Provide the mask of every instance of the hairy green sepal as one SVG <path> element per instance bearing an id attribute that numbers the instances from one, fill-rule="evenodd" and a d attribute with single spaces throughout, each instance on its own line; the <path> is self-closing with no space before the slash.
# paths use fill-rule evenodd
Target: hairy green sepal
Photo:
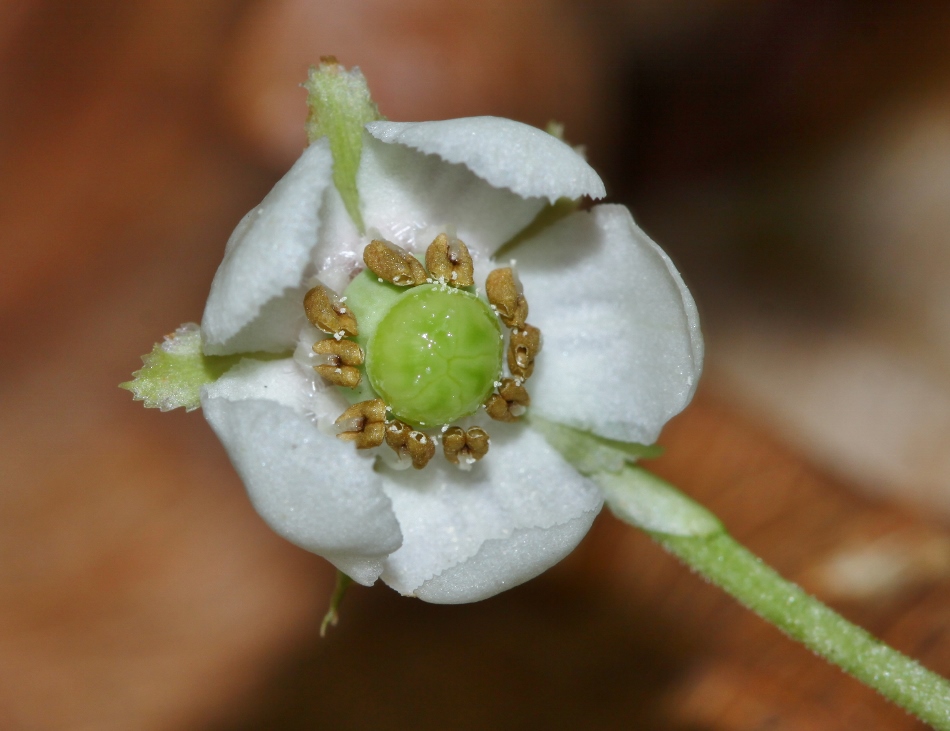
<path id="1" fill-rule="evenodd" d="M 581 199 L 574 199 L 563 197 L 552 203 L 546 203 L 531 222 L 495 251 L 492 257 L 495 261 L 500 261 L 503 257 L 508 255 L 520 244 L 536 236 L 568 216 L 580 209 Z M 546 132 L 562 142 L 566 142 L 564 135 L 564 125 L 551 119 L 545 127 Z"/>
<path id="2" fill-rule="evenodd" d="M 309 112 L 306 126 L 309 143 L 327 136 L 333 157 L 333 180 L 347 211 L 361 233 L 365 230 L 360 210 L 356 178 L 361 155 L 363 128 L 369 122 L 383 119 L 371 97 L 365 78 L 358 67 L 348 70 L 331 58 L 325 58 L 318 67 L 312 67 L 304 86 L 308 92 L 307 103 Z"/>
<path id="3" fill-rule="evenodd" d="M 617 441 L 609 439 L 544 419 L 532 413 L 529 418 L 530 425 L 545 437 L 546 441 L 553 447 L 576 469 L 582 474 L 591 476 L 599 472 L 617 473 L 627 464 L 635 462 L 639 459 L 652 459 L 660 456 L 664 452 L 660 445 L 647 445 Z"/>
<path id="4" fill-rule="evenodd" d="M 613 513 L 623 521 L 654 534 L 677 536 L 703 537 L 724 532 L 723 524 L 715 515 L 668 483 L 644 469 L 628 465 L 618 473 L 602 472 L 595 473 L 592 478 L 602 490 L 607 504 Z"/>
<path id="5" fill-rule="evenodd" d="M 346 593 L 353 580 L 347 575 L 337 569 L 335 586 L 331 598 L 329 607 L 320 625 L 320 637 L 325 637 L 328 627 L 337 625 L 339 618 L 339 608 Z"/>
<path id="6" fill-rule="evenodd" d="M 561 197 L 553 203 L 547 203 L 529 224 L 501 246 L 491 257 L 496 261 L 500 261 L 503 257 L 508 255 L 523 242 L 533 238 L 581 208 L 579 200 Z"/>
<path id="7" fill-rule="evenodd" d="M 676 535 L 702 536 L 723 531 L 722 524 L 713 514 L 659 478 L 633 464 L 638 460 L 658 457 L 664 451 L 657 445 L 645 445 L 608 439 L 532 415 L 529 423 L 577 470 L 598 484 L 610 509 L 622 520 L 652 533 Z"/>
<path id="8" fill-rule="evenodd" d="M 181 407 L 191 411 L 200 407 L 200 390 L 203 385 L 213 382 L 243 358 L 270 359 L 285 356 L 262 353 L 249 353 L 220 356 L 207 355 L 203 354 L 200 327 L 194 323 L 186 323 L 153 347 L 152 351 L 142 357 L 143 367 L 133 373 L 133 379 L 118 386 L 133 393 L 134 400 L 143 401 L 146 408 L 157 408 L 164 412 Z"/>

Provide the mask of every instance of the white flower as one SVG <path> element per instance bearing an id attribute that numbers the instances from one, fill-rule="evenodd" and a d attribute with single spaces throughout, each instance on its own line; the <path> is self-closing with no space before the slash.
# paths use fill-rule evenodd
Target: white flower
<path id="1" fill-rule="evenodd" d="M 379 578 L 400 592 L 434 602 L 459 603 L 485 598 L 536 576 L 568 554 L 586 533 L 603 502 L 597 487 L 573 468 L 527 423 L 491 423 L 491 452 L 468 473 L 438 458 L 424 470 L 394 471 L 325 429 L 347 405 L 339 393 L 289 357 L 266 361 L 246 359 L 202 392 L 203 413 L 223 442 L 258 512 L 276 531 L 298 545 L 323 556 L 359 583 L 369 585 Z M 339 292 L 361 265 L 361 251 L 371 238 L 385 238 L 418 253 L 441 231 L 454 231 L 469 247 L 482 282 L 494 251 L 530 223 L 546 204 L 561 198 L 604 197 L 603 182 L 578 153 L 547 133 L 509 120 L 486 117 L 422 123 L 375 122 L 367 124 L 357 182 L 367 235 L 361 235 L 349 218 L 331 178 L 332 158 L 326 139 L 315 141 L 261 204 L 244 218 L 230 239 L 212 287 L 202 323 L 203 342 L 209 355 L 259 351 L 287 353 L 297 347 L 303 320 L 302 299 L 314 275 Z M 666 421 L 690 401 L 701 369 L 703 349 L 695 305 L 668 257 L 635 225 L 626 207 L 601 204 L 589 212 L 573 213 L 516 248 L 517 266 L 530 307 L 529 321 L 543 330 L 545 343 L 530 384 L 532 414 L 610 439 L 651 444 Z"/>

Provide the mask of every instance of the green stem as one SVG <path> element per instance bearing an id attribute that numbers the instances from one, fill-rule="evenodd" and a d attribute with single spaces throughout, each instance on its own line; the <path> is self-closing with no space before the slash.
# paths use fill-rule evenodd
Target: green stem
<path id="1" fill-rule="evenodd" d="M 950 683 L 848 621 L 793 583 L 786 580 L 725 532 L 711 537 L 692 537 L 650 534 L 660 545 L 746 606 L 793 638 L 937 729 L 950 729 Z"/>
<path id="2" fill-rule="evenodd" d="M 844 670 L 936 729 L 950 731 L 950 683 L 848 621 L 794 584 L 782 577 L 720 528 L 701 533 L 657 532 L 654 525 L 645 525 L 631 505 L 643 506 L 643 500 L 652 501 L 661 489 L 665 502 L 678 495 L 682 513 L 705 510 L 667 483 L 639 468 L 626 467 L 618 474 L 599 473 L 591 476 L 603 487 L 608 504 L 621 520 L 643 529 L 661 545 L 691 568 L 730 594 L 741 603 L 813 651 Z"/>

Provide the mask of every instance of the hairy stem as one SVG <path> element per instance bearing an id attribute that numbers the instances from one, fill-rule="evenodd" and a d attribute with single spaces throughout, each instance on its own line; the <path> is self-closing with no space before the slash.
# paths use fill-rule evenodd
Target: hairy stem
<path id="1" fill-rule="evenodd" d="M 726 533 L 705 537 L 674 536 L 654 533 L 652 537 L 691 568 L 730 594 L 741 603 L 795 639 L 937 729 L 950 729 L 950 683 L 848 621 L 793 583 L 786 580 Z"/>
<path id="2" fill-rule="evenodd" d="M 626 467 L 619 474 L 591 476 L 602 485 L 609 506 L 621 520 L 643 529 L 661 545 L 695 571 L 730 594 L 741 603 L 813 651 L 844 670 L 936 729 L 950 731 L 950 683 L 845 619 L 795 584 L 783 578 L 721 528 L 710 525 L 708 531 L 677 530 L 673 532 L 657 531 L 656 524 L 646 525 L 638 516 L 651 514 L 644 502 L 651 502 L 661 489 L 666 513 L 673 496 L 678 496 L 682 513 L 703 509 L 672 486 L 640 468 Z M 669 525 L 673 527 L 699 524 L 680 521 Z"/>

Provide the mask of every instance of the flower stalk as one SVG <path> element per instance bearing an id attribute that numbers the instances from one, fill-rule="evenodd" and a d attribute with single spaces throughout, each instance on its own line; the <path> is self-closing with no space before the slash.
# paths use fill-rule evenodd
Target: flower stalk
<path id="1" fill-rule="evenodd" d="M 795 584 L 785 579 L 737 541 L 724 528 L 681 534 L 651 530 L 631 512 L 631 503 L 642 497 L 661 493 L 670 505 L 677 495 L 681 501 L 678 511 L 681 515 L 693 515 L 700 507 L 673 487 L 643 469 L 629 467 L 607 479 L 594 477 L 602 486 L 607 482 L 606 503 L 618 518 L 643 530 L 665 549 L 702 576 L 728 593 L 742 604 L 814 652 L 842 669 L 934 728 L 943 731 L 950 730 L 950 682 L 856 626 Z M 650 514 L 650 505 L 641 505 L 641 514 Z"/>

